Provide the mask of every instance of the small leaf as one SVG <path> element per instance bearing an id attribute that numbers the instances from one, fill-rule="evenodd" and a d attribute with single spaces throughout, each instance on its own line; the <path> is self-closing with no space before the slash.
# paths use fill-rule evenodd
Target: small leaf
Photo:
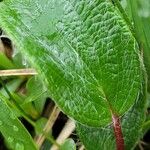
<path id="1" fill-rule="evenodd" d="M 35 126 L 36 134 L 41 134 L 42 133 L 46 123 L 47 123 L 47 119 L 45 118 L 41 118 L 37 120 Z"/>
<path id="2" fill-rule="evenodd" d="M 41 80 L 39 76 L 34 76 L 36 77 L 33 77 L 29 80 L 28 81 L 26 86 L 27 90 L 27 98 L 25 100 L 24 104 L 31 102 L 33 102 L 36 109 L 39 113 L 42 113 L 45 102 L 47 97 L 48 97 L 47 90 Z"/>
<path id="3" fill-rule="evenodd" d="M 0 68 L 5 69 L 11 69 L 15 67 L 15 66 L 12 61 L 7 58 L 6 55 L 0 52 Z"/>
<path id="4" fill-rule="evenodd" d="M 12 96 L 15 102 L 20 105 L 20 106 L 24 111 L 24 112 L 30 116 L 35 119 L 39 117 L 39 113 L 38 113 L 32 103 L 25 103 L 24 105 L 24 100 L 26 97 L 26 96 L 13 93 L 11 93 Z"/>
<path id="5" fill-rule="evenodd" d="M 72 139 L 68 139 L 60 146 L 60 150 L 76 150 L 76 146 L 73 140 Z"/>
<path id="6" fill-rule="evenodd" d="M 13 113 L 9 107 L 7 105 L 5 101 L 7 101 L 7 99 L 3 96 L 0 93 L 0 131 L 11 148 L 11 149 L 18 150 L 37 150 L 37 148 L 34 143 L 33 140 L 25 128 Z"/>

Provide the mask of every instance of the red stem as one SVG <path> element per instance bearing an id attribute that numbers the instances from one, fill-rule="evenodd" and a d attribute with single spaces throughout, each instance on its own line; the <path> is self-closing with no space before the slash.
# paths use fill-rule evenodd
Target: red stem
<path id="1" fill-rule="evenodd" d="M 123 136 L 120 122 L 120 118 L 116 115 L 113 114 L 112 117 L 114 132 L 116 140 L 116 146 L 117 150 L 124 150 L 125 149 Z"/>

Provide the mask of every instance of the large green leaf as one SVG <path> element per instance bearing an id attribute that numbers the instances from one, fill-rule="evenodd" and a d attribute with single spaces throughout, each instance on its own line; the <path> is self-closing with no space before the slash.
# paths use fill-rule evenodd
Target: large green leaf
<path id="1" fill-rule="evenodd" d="M 10 36 L 16 41 L 16 45 L 20 48 L 32 64 L 42 76 L 47 85 L 52 98 L 53 98 L 65 113 L 82 123 L 93 126 L 105 125 L 111 122 L 112 114 L 122 115 L 134 104 L 136 99 L 139 95 L 142 78 L 142 71 L 139 56 L 139 52 L 135 47 L 135 40 L 120 13 L 110 0 L 74 0 L 70 1 L 66 0 L 42 0 L 36 0 L 32 1 L 28 0 L 6 0 L 0 3 L 0 23 Z"/>
<path id="2" fill-rule="evenodd" d="M 35 150 L 37 149 L 33 141 L 33 140 L 27 131 L 17 118 L 13 113 L 9 107 L 7 105 L 5 101 L 7 101 L 7 99 L 3 96 L 0 93 L 0 131 L 5 138 L 7 142 L 11 149 L 16 150 Z"/>

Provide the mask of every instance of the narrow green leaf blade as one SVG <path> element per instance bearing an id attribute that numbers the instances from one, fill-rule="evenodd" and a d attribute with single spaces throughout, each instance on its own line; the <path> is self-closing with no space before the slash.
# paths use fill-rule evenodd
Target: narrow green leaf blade
<path id="1" fill-rule="evenodd" d="M 8 82 L 8 84 L 7 82 L 5 86 L 7 87 L 10 92 L 15 92 L 22 82 L 24 80 L 20 78 L 15 78 L 17 79 L 14 79 Z M 0 93 L 7 97 L 8 99 L 9 96 L 4 87 L 3 87 L 1 88 L 0 89 Z"/>
<path id="2" fill-rule="evenodd" d="M 7 58 L 5 54 L 4 56 L 4 54 L 0 52 L 0 68 L 3 69 L 11 69 L 15 67 L 15 66 L 12 61 Z"/>
<path id="3" fill-rule="evenodd" d="M 11 149 L 16 150 L 37 150 L 37 148 L 34 143 L 33 140 L 25 128 L 13 113 L 9 107 L 7 105 L 5 101 L 6 101 L 6 98 L 0 94 L 0 131 L 10 146 Z"/>
<path id="4" fill-rule="evenodd" d="M 141 44 L 141 48 L 143 52 L 144 59 L 144 63 L 147 71 L 148 77 L 148 91 L 150 91 L 150 59 L 149 55 L 150 55 L 150 22 L 150 0 L 138 0 L 130 1 L 132 0 L 127 0 L 127 10 L 131 10 L 126 13 L 130 14 L 132 16 L 131 19 L 134 23 L 135 30 L 140 44 Z"/>
<path id="5" fill-rule="evenodd" d="M 142 74 L 141 63 L 139 57 L 139 52 L 135 47 L 136 43 L 128 27 L 118 11 L 113 5 L 110 0 L 93 0 L 73 1 L 63 0 L 56 1 L 42 0 L 44 1 L 36 0 L 32 1 L 24 0 L 6 0 L 0 4 L 0 23 L 16 42 L 18 46 L 26 56 L 30 60 L 32 64 L 42 76 L 47 85 L 52 98 L 53 98 L 65 113 L 82 123 L 92 126 L 97 126 L 106 125 L 112 121 L 112 113 L 116 113 L 120 116 L 124 114 L 134 103 L 139 94 L 142 78 Z"/>

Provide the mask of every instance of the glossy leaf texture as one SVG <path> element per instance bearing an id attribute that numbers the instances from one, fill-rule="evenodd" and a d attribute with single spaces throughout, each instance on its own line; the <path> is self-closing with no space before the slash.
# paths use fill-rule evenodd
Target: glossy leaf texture
<path id="1" fill-rule="evenodd" d="M 71 117 L 80 122 L 90 126 L 103 126 L 111 123 L 112 117 L 112 112 L 120 116 L 124 114 L 132 106 L 139 95 L 142 79 L 142 71 L 138 48 L 137 50 L 135 40 L 120 13 L 110 0 L 70 0 L 61 0 L 57 1 L 51 0 L 36 0 L 32 1 L 28 0 L 6 0 L 0 4 L 0 25 L 3 27 L 16 43 L 15 43 L 25 56 L 29 59 L 31 63 L 37 70 L 47 85 L 51 96 L 63 111 Z"/>
<path id="2" fill-rule="evenodd" d="M 17 118 L 6 103 L 6 101 L 9 101 L 4 96 L 0 94 L 0 131 L 4 137 L 9 146 L 10 149 L 19 150 L 26 150 L 28 149 L 33 150 L 37 150 L 37 147 L 35 145 L 33 140 L 25 128 Z"/>
<path id="3" fill-rule="evenodd" d="M 125 150 L 129 150 L 134 149 L 137 143 L 142 136 L 142 126 L 145 120 L 146 110 L 146 87 L 145 82 L 143 82 L 143 86 L 141 88 L 141 92 L 139 98 L 137 99 L 135 104 L 130 108 L 128 112 L 126 112 L 124 116 L 121 119 L 121 124 L 123 132 L 123 136 L 125 144 Z M 96 128 L 88 127 L 84 125 L 77 123 L 77 128 L 78 134 L 81 139 L 87 150 L 93 150 L 98 149 L 109 150 L 115 150 L 116 148 L 115 138 L 113 130 L 113 126 L 111 125 L 108 126 L 103 128 Z"/>

